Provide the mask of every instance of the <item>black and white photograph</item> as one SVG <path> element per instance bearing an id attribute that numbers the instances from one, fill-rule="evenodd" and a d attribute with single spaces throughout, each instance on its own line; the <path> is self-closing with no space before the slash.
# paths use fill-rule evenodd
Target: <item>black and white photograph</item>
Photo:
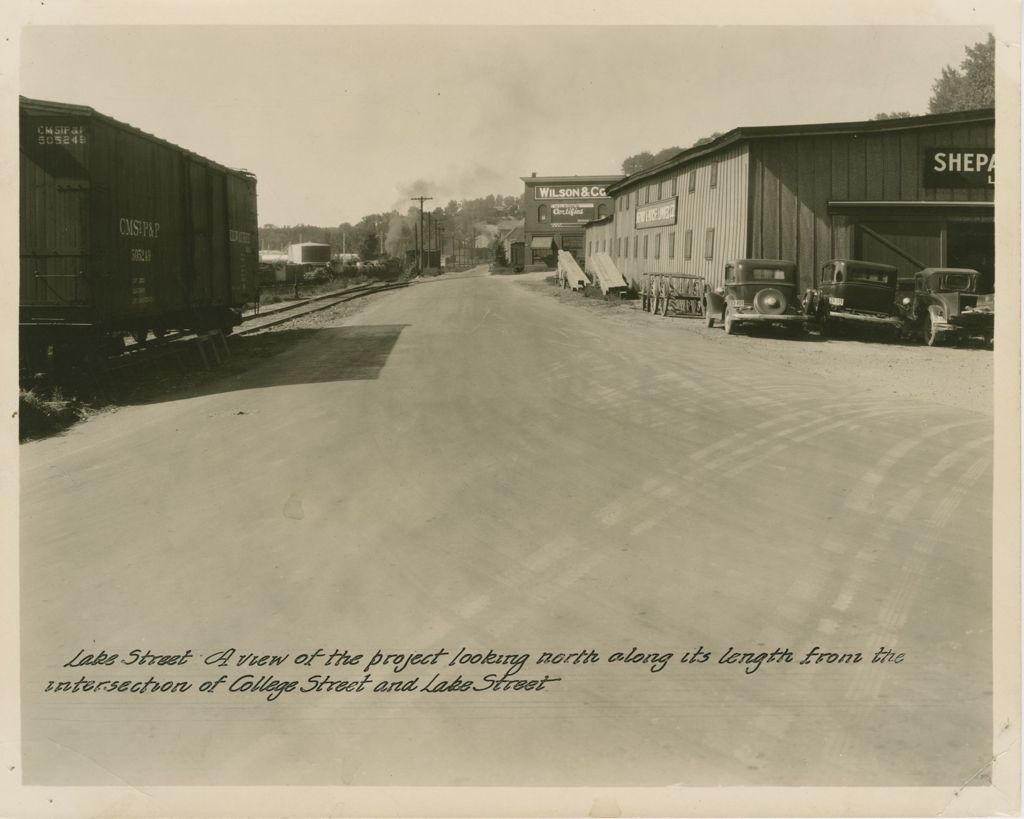
<path id="1" fill-rule="evenodd" d="M 5 305 L 4 633 L 0 816 L 403 816 L 1014 815 L 1020 808 L 1020 6 L 998 0 L 955 8 L 939 2 L 653 4 L 247 3 L 68 3 L 19 3 L 2 48 L 4 233 Z"/>

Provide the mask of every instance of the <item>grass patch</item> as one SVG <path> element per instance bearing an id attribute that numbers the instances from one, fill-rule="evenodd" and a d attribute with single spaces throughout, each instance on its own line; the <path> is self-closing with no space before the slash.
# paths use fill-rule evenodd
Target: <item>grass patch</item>
<path id="1" fill-rule="evenodd" d="M 19 439 L 25 441 L 49 436 L 63 431 L 84 417 L 86 413 L 82 404 L 77 398 L 66 398 L 59 387 L 35 387 L 19 390 Z"/>

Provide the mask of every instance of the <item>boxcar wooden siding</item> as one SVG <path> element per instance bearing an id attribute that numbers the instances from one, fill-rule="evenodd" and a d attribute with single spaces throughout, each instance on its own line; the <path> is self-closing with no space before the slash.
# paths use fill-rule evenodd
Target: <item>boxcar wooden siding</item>
<path id="1" fill-rule="evenodd" d="M 209 306 L 236 305 L 253 296 L 257 278 L 258 246 L 255 177 L 226 168 L 176 146 L 100 116 L 75 112 L 44 114 L 23 112 L 21 120 L 20 205 L 21 305 L 59 309 L 67 320 L 145 326 L 144 318 Z M 81 143 L 41 144 L 36 134 L 45 127 L 77 128 Z"/>
<path id="2" fill-rule="evenodd" d="M 817 272 L 828 259 L 853 252 L 847 226 L 841 218 L 829 216 L 828 201 L 994 201 L 992 188 L 926 188 L 923 184 L 923 150 L 929 146 L 994 146 L 994 124 L 965 124 L 873 134 L 828 135 L 759 139 L 750 141 L 749 236 L 749 256 L 791 259 L 799 264 L 803 287 L 817 285 Z"/>

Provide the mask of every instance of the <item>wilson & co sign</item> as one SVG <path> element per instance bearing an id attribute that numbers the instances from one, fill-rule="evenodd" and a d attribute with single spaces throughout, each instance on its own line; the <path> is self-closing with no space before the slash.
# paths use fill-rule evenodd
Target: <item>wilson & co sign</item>
<path id="1" fill-rule="evenodd" d="M 552 226 L 577 225 L 593 220 L 595 216 L 595 205 L 591 203 L 580 203 L 576 204 L 554 204 L 550 206 L 550 222 Z"/>
<path id="2" fill-rule="evenodd" d="M 563 187 L 535 186 L 534 195 L 535 200 L 550 199 L 580 199 L 601 198 L 607 196 L 605 186 L 583 186 Z"/>
<path id="3" fill-rule="evenodd" d="M 670 200 L 637 207 L 635 214 L 635 227 L 639 229 L 673 225 L 677 222 L 677 197 Z"/>
<path id="4" fill-rule="evenodd" d="M 923 182 L 925 188 L 984 188 L 994 186 L 995 176 L 995 155 L 992 147 L 942 147 L 932 146 L 924 149 L 923 164 Z"/>

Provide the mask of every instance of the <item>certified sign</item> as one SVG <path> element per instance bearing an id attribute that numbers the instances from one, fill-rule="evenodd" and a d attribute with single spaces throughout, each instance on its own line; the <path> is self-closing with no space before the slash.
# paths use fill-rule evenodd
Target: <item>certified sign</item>
<path id="1" fill-rule="evenodd" d="M 570 204 L 551 204 L 550 209 L 550 222 L 552 226 L 568 226 L 584 224 L 594 219 L 595 211 L 595 203 L 574 203 Z"/>
<path id="2" fill-rule="evenodd" d="M 672 225 L 676 224 L 677 212 L 677 197 L 670 200 L 638 207 L 635 214 L 635 228 L 640 229 Z"/>
<path id="3" fill-rule="evenodd" d="M 990 147 L 939 147 L 933 146 L 924 149 L 923 164 L 923 182 L 925 188 L 984 188 L 994 186 L 995 176 L 995 159 L 994 150 Z"/>

